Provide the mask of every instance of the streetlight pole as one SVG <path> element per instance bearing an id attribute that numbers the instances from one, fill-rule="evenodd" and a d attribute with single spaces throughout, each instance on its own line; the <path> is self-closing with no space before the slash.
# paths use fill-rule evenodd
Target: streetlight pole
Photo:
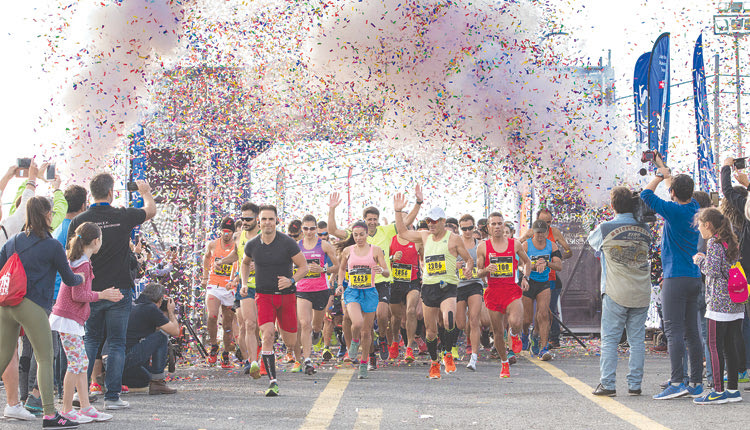
<path id="1" fill-rule="evenodd" d="M 736 62 L 736 94 L 737 110 L 736 114 L 737 122 L 737 146 L 738 158 L 743 157 L 742 129 L 741 112 L 741 95 L 740 72 L 740 53 L 739 46 L 740 33 L 734 33 L 735 39 L 734 43 Z"/>

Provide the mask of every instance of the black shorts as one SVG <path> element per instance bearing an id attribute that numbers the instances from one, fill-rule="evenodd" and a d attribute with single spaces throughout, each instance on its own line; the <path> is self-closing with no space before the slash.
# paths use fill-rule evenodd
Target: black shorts
<path id="1" fill-rule="evenodd" d="M 325 309 L 328 303 L 330 295 L 330 290 L 326 289 L 321 291 L 311 292 L 296 292 L 297 298 L 304 299 L 310 301 L 312 305 L 313 310 L 317 311 L 321 311 Z"/>
<path id="2" fill-rule="evenodd" d="M 386 304 L 390 302 L 390 294 L 391 284 L 388 282 L 381 282 L 375 284 L 378 294 L 379 298 L 379 302 L 386 303 Z"/>
<path id="3" fill-rule="evenodd" d="M 550 288 L 549 281 L 543 282 L 539 282 L 529 279 L 528 281 L 529 287 L 528 291 L 523 291 L 523 296 L 535 300 L 538 294 L 545 290 Z"/>
<path id="4" fill-rule="evenodd" d="M 475 283 L 457 288 L 457 302 L 462 301 L 467 301 L 470 296 L 474 295 L 478 295 L 482 297 L 484 292 L 483 285 L 477 282 Z"/>
<path id="5" fill-rule="evenodd" d="M 421 291 L 421 284 L 418 280 L 414 280 L 410 282 L 394 282 L 391 284 L 390 295 L 390 304 L 406 304 L 407 295 L 412 291 Z"/>
<path id="6" fill-rule="evenodd" d="M 446 300 L 457 296 L 457 286 L 454 284 L 443 284 L 443 288 L 441 288 L 441 284 L 424 284 L 422 287 L 422 291 L 421 295 L 423 304 L 428 307 L 439 308 L 441 303 Z"/>

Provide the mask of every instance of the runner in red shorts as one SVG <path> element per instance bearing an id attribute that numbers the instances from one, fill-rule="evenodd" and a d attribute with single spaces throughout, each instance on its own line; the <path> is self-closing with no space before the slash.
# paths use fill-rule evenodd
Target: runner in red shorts
<path id="1" fill-rule="evenodd" d="M 512 341 L 512 349 L 516 354 L 521 351 L 521 341 L 519 336 L 522 329 L 523 315 L 522 292 L 528 289 L 528 277 L 531 271 L 531 262 L 520 243 L 512 238 L 506 238 L 504 230 L 503 217 L 499 212 L 492 212 L 488 218 L 489 239 L 479 244 L 477 250 L 478 277 L 487 277 L 487 288 L 484 295 L 485 305 L 489 311 L 494 337 L 495 347 L 501 358 L 502 362 L 500 376 L 505 378 L 510 377 L 509 364 L 504 339 L 503 314 L 508 314 L 509 334 Z M 519 287 L 515 280 L 519 258 L 524 266 L 524 276 Z"/>
<path id="2" fill-rule="evenodd" d="M 250 270 L 250 263 L 254 263 L 255 270 L 257 317 L 262 336 L 262 359 L 271 382 L 265 396 L 278 396 L 279 390 L 276 375 L 274 348 L 275 321 L 278 321 L 281 337 L 289 350 L 295 349 L 297 326 L 295 284 L 307 274 L 308 268 L 307 262 L 296 241 L 284 234 L 276 231 L 277 221 L 277 212 L 275 206 L 265 205 L 259 208 L 259 215 L 261 234 L 246 243 L 245 248 L 245 255 L 240 268 L 241 295 L 247 295 L 247 281 Z M 292 263 L 300 268 L 293 274 Z"/>

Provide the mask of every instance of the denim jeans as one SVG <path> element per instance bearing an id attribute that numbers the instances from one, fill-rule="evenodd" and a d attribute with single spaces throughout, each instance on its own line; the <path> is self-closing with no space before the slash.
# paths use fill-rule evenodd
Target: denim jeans
<path id="1" fill-rule="evenodd" d="M 552 314 L 559 317 L 558 300 L 560 296 L 561 288 L 561 284 L 559 280 L 550 282 L 550 302 L 549 307 Z M 551 321 L 549 339 L 550 342 L 559 342 L 560 338 L 560 326 L 556 319 L 550 316 Z"/>
<path id="2" fill-rule="evenodd" d="M 670 382 L 679 383 L 683 381 L 685 348 L 687 344 L 688 354 L 690 382 L 698 384 L 702 382 L 704 350 L 701 341 L 698 325 L 698 298 L 702 282 L 700 278 L 678 277 L 676 278 L 664 278 L 662 290 L 662 308 L 664 320 L 665 331 L 668 341 L 668 349 L 671 365 L 671 373 Z"/>
<path id="3" fill-rule="evenodd" d="M 630 346 L 629 371 L 627 378 L 629 389 L 637 390 L 641 388 L 645 358 L 645 325 L 648 314 L 648 307 L 632 308 L 621 306 L 605 294 L 602 301 L 601 333 L 600 380 L 602 386 L 606 389 L 616 390 L 616 373 L 618 358 L 617 348 L 624 328 L 627 333 L 627 339 Z"/>
<path id="4" fill-rule="evenodd" d="M 123 298 L 117 302 L 103 300 L 90 303 L 91 313 L 85 324 L 85 333 L 84 340 L 87 356 L 89 360 L 88 376 L 90 380 L 99 347 L 106 338 L 108 349 L 105 384 L 107 390 L 105 394 L 105 400 L 118 400 L 121 391 L 122 381 L 122 375 L 125 359 L 125 344 L 128 321 L 132 304 L 132 288 L 120 288 Z"/>
<path id="5" fill-rule="evenodd" d="M 125 360 L 125 367 L 123 373 L 123 379 L 128 386 L 139 387 L 137 388 L 148 386 L 151 380 L 155 380 L 164 379 L 165 375 L 164 370 L 167 363 L 168 337 L 160 331 L 157 331 L 140 340 L 140 342 L 128 348 Z"/>

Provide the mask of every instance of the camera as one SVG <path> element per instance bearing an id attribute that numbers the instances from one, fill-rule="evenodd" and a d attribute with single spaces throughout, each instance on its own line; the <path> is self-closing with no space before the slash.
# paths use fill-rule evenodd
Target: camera
<path id="1" fill-rule="evenodd" d="M 167 312 L 168 310 L 168 298 L 165 296 L 162 300 L 160 307 L 160 310 L 163 312 Z"/>
<path id="2" fill-rule="evenodd" d="M 131 182 L 127 182 L 127 191 L 132 191 L 130 192 L 138 191 L 138 186 L 136 182 L 130 181 Z"/>
<path id="3" fill-rule="evenodd" d="M 656 151 L 651 150 L 647 150 L 642 153 L 641 161 L 642 163 L 653 162 L 656 158 Z"/>
<path id="4" fill-rule="evenodd" d="M 637 192 L 633 192 L 633 215 L 636 221 L 644 223 L 652 223 L 656 222 L 656 214 L 654 210 L 640 198 L 640 191 L 635 191 Z"/>
<path id="5" fill-rule="evenodd" d="M 738 158 L 734 159 L 733 165 L 735 169 L 739 170 L 747 168 L 746 163 L 747 157 L 742 157 L 744 158 Z"/>

